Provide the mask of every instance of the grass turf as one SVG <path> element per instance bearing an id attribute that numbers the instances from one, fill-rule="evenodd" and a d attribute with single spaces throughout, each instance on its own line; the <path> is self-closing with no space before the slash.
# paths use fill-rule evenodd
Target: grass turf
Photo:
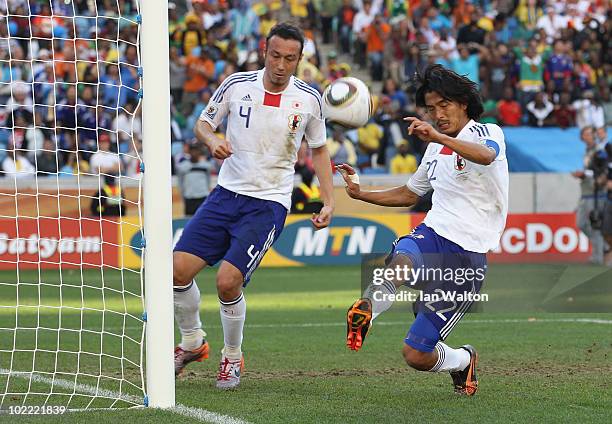
<path id="1" fill-rule="evenodd" d="M 378 319 L 362 350 L 355 354 L 344 347 L 346 309 L 359 293 L 360 268 L 353 267 L 313 267 L 257 270 L 246 292 L 248 307 L 244 344 L 246 369 L 241 387 L 233 392 L 220 392 L 213 388 L 222 337 L 212 269 L 203 273 L 199 279 L 203 298 L 202 317 L 212 349 L 211 360 L 191 365 L 176 384 L 177 403 L 259 423 L 350 422 L 492 422 L 534 421 L 539 422 L 605 422 L 612 407 L 612 328 L 611 324 L 575 321 L 580 318 L 611 320 L 612 313 L 547 313 L 546 293 L 562 293 L 551 300 L 574 309 L 600 301 L 599 310 L 605 310 L 607 275 L 586 285 L 597 289 L 578 292 L 568 283 L 558 284 L 567 269 L 550 265 L 491 265 L 486 282 L 493 311 L 467 315 L 446 341 L 451 347 L 470 342 L 480 353 L 480 390 L 474 399 L 454 396 L 448 374 L 432 374 L 413 371 L 402 362 L 401 347 L 412 317 L 406 306 L 398 305 Z M 119 391 L 117 380 L 95 378 L 102 368 L 105 375 L 120 378 L 121 339 L 113 334 L 127 333 L 134 341 L 123 341 L 123 356 L 137 362 L 141 307 L 137 297 L 128 293 L 125 303 L 118 292 L 124 287 L 137 295 L 140 284 L 132 273 L 121 279 L 119 275 L 106 271 L 103 284 L 99 272 L 87 271 L 82 278 L 89 284 L 81 299 L 81 274 L 74 271 L 63 272 L 61 288 L 57 271 L 41 274 L 45 285 L 31 284 L 38 281 L 38 272 L 19 272 L 20 290 L 14 289 L 15 273 L 0 272 L 0 305 L 15 305 L 18 297 L 20 308 L 0 308 L 0 328 L 43 327 L 47 330 L 19 330 L 16 341 L 11 330 L 0 330 L 0 368 L 27 371 L 65 371 L 57 378 L 67 379 L 79 363 L 79 383 Z M 72 413 L 60 417 L 20 417 L 18 422 L 103 422 L 109 419 L 138 422 L 189 422 L 193 420 L 158 410 L 130 410 Z M 139 385 L 138 368 L 124 362 L 125 379 Z M 28 390 L 29 379 L 10 378 L 10 391 Z M 49 393 L 50 380 L 31 382 L 30 392 Z M 23 397 L 12 395 L 5 397 L 1 407 L 23 403 Z M 600 274 L 594 267 L 577 267 L 572 272 L 579 275 Z M 96 311 L 104 305 L 116 311 L 129 313 L 124 331 L 122 314 Z M 67 353 L 29 353 L 36 342 L 39 350 L 53 350 L 58 346 Z M 74 396 L 70 407 L 84 406 L 91 398 Z M 93 331 L 80 334 L 81 355 L 67 352 L 80 350 L 77 330 L 82 327 Z M 46 397 L 28 397 L 26 404 L 42 404 Z M 68 396 L 51 397 L 47 404 L 61 404 Z M 6 376 L 0 376 L 0 394 L 7 386 Z M 15 417 L 0 414 L 0 421 L 15 422 Z M 138 399 L 139 393 L 135 386 L 125 391 Z M 54 392 L 73 392 L 69 388 L 54 387 Z M 106 399 L 99 399 L 91 406 L 105 406 Z M 82 303 L 90 309 L 83 314 L 77 309 Z M 24 351 L 11 354 L 13 343 Z M 68 330 L 59 333 L 52 331 L 60 325 Z M 58 312 L 60 293 L 64 310 Z M 97 332 L 106 330 L 101 338 Z M 48 305 L 40 309 L 31 306 Z M 102 350 L 106 355 L 94 355 Z"/>

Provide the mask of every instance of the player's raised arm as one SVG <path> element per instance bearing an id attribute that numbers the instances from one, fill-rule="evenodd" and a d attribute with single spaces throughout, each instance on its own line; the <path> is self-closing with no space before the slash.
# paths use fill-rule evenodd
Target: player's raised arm
<path id="1" fill-rule="evenodd" d="M 324 205 L 319 214 L 315 214 L 312 219 L 313 224 L 316 229 L 321 229 L 326 227 L 330 224 L 335 205 L 333 194 L 333 187 L 332 174 L 330 164 L 330 157 L 326 146 L 325 145 L 312 149 L 312 162 L 317 177 L 319 181 L 321 196 Z"/>
<path id="2" fill-rule="evenodd" d="M 415 135 L 424 141 L 428 141 L 438 143 L 448 147 L 466 160 L 483 165 L 489 165 L 494 161 L 499 151 L 499 145 L 491 140 L 487 140 L 487 144 L 481 144 L 470 141 L 461 140 L 444 134 L 434 129 L 432 125 L 415 117 L 407 117 L 403 119 L 409 121 L 410 125 L 407 132 L 411 135 Z"/>
<path id="3" fill-rule="evenodd" d="M 382 206 L 397 207 L 408 207 L 414 205 L 420 197 L 406 185 L 395 187 L 390 189 L 369 191 L 361 190 L 358 177 L 353 168 L 347 164 L 342 164 L 335 167 L 343 177 L 346 184 L 346 192 L 352 198 L 366 202 Z"/>

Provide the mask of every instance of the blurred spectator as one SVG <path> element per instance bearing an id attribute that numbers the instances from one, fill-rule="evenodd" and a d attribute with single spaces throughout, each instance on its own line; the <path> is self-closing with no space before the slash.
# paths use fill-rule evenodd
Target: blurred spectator
<path id="1" fill-rule="evenodd" d="M 301 18 L 308 18 L 308 6 L 311 0 L 288 0 L 290 8 L 290 14 L 292 18 L 300 19 Z"/>
<path id="2" fill-rule="evenodd" d="M 390 170 L 391 174 L 407 174 L 416 172 L 417 166 L 417 161 L 415 156 L 410 153 L 410 147 L 407 140 L 401 140 L 403 141 L 399 144 L 397 154 L 391 159 L 390 166 Z"/>
<path id="3" fill-rule="evenodd" d="M 96 174 L 119 175 L 121 168 L 121 161 L 118 155 L 114 153 L 110 150 L 111 143 L 110 142 L 110 137 L 106 134 L 102 134 L 98 140 L 99 150 L 92 155 L 90 159 L 91 172 Z"/>
<path id="4" fill-rule="evenodd" d="M 526 107 L 528 114 L 528 125 L 538 127 L 548 126 L 553 125 L 554 121 L 551 114 L 554 109 L 554 105 L 547 99 L 544 93 L 538 92 L 535 96 L 533 101 L 529 102 Z"/>
<path id="5" fill-rule="evenodd" d="M 585 143 L 586 151 L 583 159 L 584 169 L 573 172 L 573 176 L 581 180 L 581 198 L 578 207 L 576 218 L 578 228 L 589 238 L 592 248 L 591 263 L 603 264 L 604 248 L 604 240 L 601 231 L 601 219 L 607 197 L 604 191 L 604 185 L 601 184 L 600 180 L 608 171 L 607 166 L 600 166 L 602 156 L 606 152 L 598 146 L 593 128 L 589 126 L 581 127 L 580 133 L 581 141 Z"/>
<path id="6" fill-rule="evenodd" d="M 440 30 L 439 39 L 436 45 L 432 46 L 437 49 L 443 59 L 448 62 L 452 61 L 458 57 L 457 48 L 457 43 L 456 41 L 447 29 Z"/>
<path id="7" fill-rule="evenodd" d="M 231 36 L 234 39 L 241 50 L 252 51 L 256 49 L 257 44 L 256 39 L 258 35 L 259 25 L 259 21 L 258 17 L 255 13 L 249 6 L 249 2 L 246 0 L 237 0 L 237 7 L 230 10 L 229 14 L 230 28 L 232 29 Z M 308 3 L 310 0 L 291 0 L 295 3 Z M 300 8 L 300 14 L 302 13 Z"/>
<path id="8" fill-rule="evenodd" d="M 206 88 L 208 86 L 209 82 L 214 76 L 215 66 L 209 55 L 209 51 L 206 47 L 202 47 L 198 56 L 189 56 L 186 61 L 186 79 L 184 85 L 183 102 L 187 104 L 193 105 L 196 103 L 199 92 Z"/>
<path id="9" fill-rule="evenodd" d="M 464 45 L 459 47 L 459 57 L 451 60 L 450 64 L 451 64 L 450 68 L 460 75 L 464 75 L 474 82 L 478 84 L 480 83 L 479 72 L 481 56 L 487 56 L 487 49 L 477 44 L 473 43 L 469 45 Z M 476 51 L 480 51 L 480 53 L 470 53 L 470 47 L 474 47 Z"/>
<path id="10" fill-rule="evenodd" d="M 38 175 L 44 176 L 51 174 L 56 174 L 58 171 L 58 157 L 56 147 L 54 142 L 50 139 L 46 138 L 41 149 L 37 151 L 35 164 Z"/>
<path id="11" fill-rule="evenodd" d="M 170 57 L 169 61 L 170 71 L 170 90 L 173 102 L 176 104 L 181 104 L 184 86 L 186 78 L 186 59 L 179 55 L 179 50 L 173 46 L 170 49 Z"/>
<path id="12" fill-rule="evenodd" d="M 211 183 L 210 176 L 213 165 L 206 157 L 204 151 L 205 147 L 194 141 L 189 144 L 189 158 L 180 162 L 176 165 L 176 173 L 179 178 L 179 184 L 184 203 L 184 212 L 186 216 L 190 216 L 194 215 L 198 207 L 205 201 L 211 190 Z"/>
<path id="13" fill-rule="evenodd" d="M 595 134 L 596 132 L 596 137 L 600 148 L 604 148 L 610 141 L 608 137 L 607 131 L 607 127 L 603 126 L 596 129 Z M 610 161 L 612 161 L 612 156 L 608 155 L 607 158 Z"/>
<path id="14" fill-rule="evenodd" d="M 594 78 L 594 74 L 593 70 L 588 63 L 583 62 L 579 60 L 574 60 L 573 65 L 572 84 L 578 89 L 582 91 L 583 90 L 591 89 L 593 86 Z"/>
<path id="15" fill-rule="evenodd" d="M 187 28 L 175 32 L 174 38 L 180 48 L 183 55 L 187 57 L 191 55 L 193 49 L 204 45 L 205 40 L 201 24 L 201 19 L 194 13 L 192 12 L 186 15 L 184 22 Z"/>
<path id="16" fill-rule="evenodd" d="M 351 41 L 353 38 L 353 21 L 358 11 L 353 5 L 352 0 L 342 0 L 342 6 L 339 8 L 336 20 L 337 20 L 337 28 L 339 40 L 339 44 L 342 52 L 349 53 L 351 50 Z"/>
<path id="17" fill-rule="evenodd" d="M 571 57 L 567 55 L 567 45 L 563 40 L 558 39 L 554 41 L 553 54 L 547 61 L 546 66 L 545 79 L 554 81 L 556 91 L 562 90 L 563 88 L 564 81 L 570 80 L 572 73 L 572 61 Z"/>
<path id="18" fill-rule="evenodd" d="M 408 98 L 405 92 L 397 87 L 396 81 L 391 78 L 387 78 L 384 83 L 382 93 L 383 94 L 388 97 L 391 102 L 396 102 L 400 110 L 405 110 L 408 104 Z"/>
<path id="19" fill-rule="evenodd" d="M 514 52 L 519 62 L 519 101 L 522 107 L 534 99 L 535 93 L 542 91 L 544 87 L 544 66 L 547 58 L 537 53 L 537 44 L 534 40 L 530 40 L 524 54 L 521 48 L 515 48 Z"/>
<path id="20" fill-rule="evenodd" d="M 570 94 L 566 92 L 561 93 L 559 104 L 554 106 L 554 116 L 555 124 L 561 128 L 566 128 L 575 125 L 576 115 L 575 110 L 571 106 L 570 102 L 571 98 Z"/>
<path id="21" fill-rule="evenodd" d="M 489 91 L 487 86 L 483 85 L 481 88 L 481 96 L 483 100 L 483 112 L 479 121 L 479 122 L 484 123 L 489 123 L 498 124 L 498 102 L 489 96 Z"/>
<path id="22" fill-rule="evenodd" d="M 605 124 L 604 110 L 595 97 L 593 91 L 588 90 L 583 92 L 582 99 L 574 101 L 572 105 L 576 113 L 576 123 L 579 128 L 583 128 L 589 126 L 595 128 L 603 127 Z"/>
<path id="23" fill-rule="evenodd" d="M 514 95 L 513 91 L 511 87 L 506 87 L 504 91 L 504 95 L 503 99 L 498 102 L 498 114 L 499 120 L 501 125 L 513 126 L 517 126 L 521 125 L 522 112 L 520 104 L 514 99 Z"/>
<path id="24" fill-rule="evenodd" d="M 275 16 L 270 9 L 266 6 L 262 4 L 262 13 L 259 17 L 259 33 L 262 37 L 266 37 L 269 33 L 269 32 L 278 22 Z"/>
<path id="25" fill-rule="evenodd" d="M 327 146 L 330 156 L 330 157 L 335 164 L 339 164 L 346 163 L 352 166 L 355 166 L 357 161 L 357 156 L 352 142 L 345 136 L 344 132 L 340 126 L 333 127 L 332 136 L 327 139 Z"/>
<path id="26" fill-rule="evenodd" d="M 424 67 L 426 63 L 420 50 L 418 44 L 410 44 L 408 47 L 408 52 L 405 57 L 404 66 L 405 72 L 404 70 L 405 79 L 409 80 L 414 77 L 415 73 L 420 70 Z"/>
<path id="27" fill-rule="evenodd" d="M 117 182 L 117 178 L 113 176 L 107 175 L 102 179 L 100 180 L 101 186 L 99 190 L 93 195 L 90 207 L 91 214 L 95 216 L 123 216 L 127 212 L 125 200 L 125 194 Z"/>
<path id="28" fill-rule="evenodd" d="M 478 22 L 479 18 L 478 14 L 475 10 L 471 15 L 469 23 L 459 28 L 457 36 L 457 44 L 461 44 L 470 45 L 472 49 L 475 44 L 484 45 L 486 32 L 478 26 Z"/>
<path id="29" fill-rule="evenodd" d="M 374 19 L 371 25 L 366 28 L 366 49 L 368 60 L 370 64 L 370 74 L 373 81 L 382 81 L 383 77 L 383 57 L 386 40 L 388 39 L 391 29 L 389 25 L 383 21 L 383 18 L 378 14 Z"/>
<path id="30" fill-rule="evenodd" d="M 380 144 L 383 137 L 384 133 L 381 127 L 375 123 L 371 122 L 365 126 L 357 130 L 358 136 L 358 144 L 360 151 L 367 156 L 368 160 L 364 163 L 358 163 L 358 165 L 367 167 L 371 166 L 370 157 L 373 154 L 379 151 Z"/>
<path id="31" fill-rule="evenodd" d="M 103 103 L 109 107 L 116 108 L 122 106 L 127 102 L 129 91 L 123 88 L 118 66 L 114 64 L 107 64 L 105 74 L 100 79 L 100 87 L 103 91 Z"/>
<path id="32" fill-rule="evenodd" d="M 124 108 L 121 108 L 113 121 L 111 125 L 113 130 L 117 132 L 117 151 L 124 153 L 129 149 L 129 145 L 133 136 L 140 140 L 142 136 L 142 121 L 140 115 L 142 110 L 135 111 L 136 106 L 137 105 L 130 101 L 125 104 Z M 99 139 L 102 139 L 101 134 Z"/>
<path id="33" fill-rule="evenodd" d="M 60 177 L 67 177 L 87 174 L 91 175 L 90 172 L 91 169 L 89 161 L 84 159 L 81 151 L 76 152 L 72 152 L 68 153 L 65 161 L 62 161 L 63 165 L 60 167 L 59 174 Z"/>
<path id="34" fill-rule="evenodd" d="M 319 188 L 313 181 L 314 173 L 307 168 L 302 168 L 299 172 L 301 179 L 301 183 L 293 189 L 291 203 L 291 213 L 300 213 L 304 214 L 319 213 L 323 205 L 322 201 L 321 201 Z"/>
<path id="35" fill-rule="evenodd" d="M 24 151 L 15 147 L 11 142 L 7 149 L 7 154 L 2 163 L 2 174 L 7 177 L 22 178 L 35 175 L 36 173 L 36 169 L 32 163 L 27 158 Z"/>
<path id="36" fill-rule="evenodd" d="M 353 19 L 353 24 L 352 31 L 354 42 L 354 61 L 363 69 L 366 65 L 367 30 L 367 29 L 373 21 L 375 16 L 375 11 L 372 10 L 371 0 L 363 0 L 363 8 L 356 13 Z"/>
<path id="37" fill-rule="evenodd" d="M 543 29 L 547 37 L 548 42 L 551 43 L 555 37 L 559 35 L 562 29 L 566 28 L 568 22 L 567 18 L 556 13 L 555 8 L 550 0 L 546 10 L 546 14 L 540 17 L 537 22 L 536 27 L 539 29 Z M 537 10 L 531 9 L 535 12 Z"/>
<path id="38" fill-rule="evenodd" d="M 320 0 L 320 14 L 322 34 L 322 40 L 323 44 L 328 44 L 334 40 L 332 40 L 333 28 L 333 21 L 336 14 L 337 14 L 342 2 L 341 0 Z"/>
<path id="39" fill-rule="evenodd" d="M 320 92 L 322 92 L 321 86 L 313 74 L 313 69 L 311 68 L 304 68 L 302 72 L 302 80 L 311 87 Z M 315 67 L 315 71 L 319 72 L 317 71 Z M 342 69 L 341 67 L 340 70 Z"/>
<path id="40" fill-rule="evenodd" d="M 342 76 L 340 66 L 337 61 L 337 52 L 334 50 L 330 50 L 327 55 L 327 70 L 325 76 L 326 80 L 330 82 L 334 81 Z"/>

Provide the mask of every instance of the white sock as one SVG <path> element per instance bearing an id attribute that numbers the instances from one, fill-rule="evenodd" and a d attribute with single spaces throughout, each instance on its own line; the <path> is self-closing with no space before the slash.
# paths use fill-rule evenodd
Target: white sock
<path id="1" fill-rule="evenodd" d="M 394 284 L 388 280 L 384 280 L 382 284 L 378 285 L 370 284 L 363 293 L 363 298 L 366 298 L 370 300 L 372 304 L 372 321 L 379 315 L 389 309 L 393 305 L 393 301 L 389 300 L 389 295 L 396 295 L 396 288 Z"/>
<path id="2" fill-rule="evenodd" d="M 220 313 L 224 336 L 224 346 L 223 353 L 230 359 L 236 360 L 242 358 L 241 345 L 243 337 L 243 330 L 246 314 L 246 301 L 242 292 L 237 298 L 231 301 L 227 302 L 220 300 Z"/>
<path id="3" fill-rule="evenodd" d="M 188 286 L 174 286 L 174 304 L 175 318 L 181 333 L 182 339 L 179 346 L 185 350 L 194 350 L 201 346 L 206 334 L 201 328 L 201 323 L 199 314 L 200 296 L 200 291 L 194 279 Z"/>
<path id="4" fill-rule="evenodd" d="M 469 364 L 471 358 L 469 352 L 462 348 L 454 349 L 441 342 L 438 342 L 435 347 L 438 354 L 438 360 L 430 372 L 438 372 L 451 371 L 451 372 L 464 370 Z"/>

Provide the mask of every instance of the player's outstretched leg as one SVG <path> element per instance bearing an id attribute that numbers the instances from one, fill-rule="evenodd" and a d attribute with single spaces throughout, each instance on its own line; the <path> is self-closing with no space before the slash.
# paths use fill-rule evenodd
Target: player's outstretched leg
<path id="1" fill-rule="evenodd" d="M 200 291 L 193 277 L 206 265 L 204 261 L 193 255 L 183 252 L 174 252 L 174 285 L 173 289 L 175 317 L 181 333 L 181 342 L 175 349 L 174 355 L 175 375 L 179 376 L 190 362 L 200 362 L 209 357 L 209 346 L 206 340 L 206 334 L 202 329 L 199 312 L 200 298 Z"/>
<path id="2" fill-rule="evenodd" d="M 389 309 L 393 305 L 392 296 L 396 294 L 397 287 L 405 282 L 394 279 L 370 284 L 363 293 L 363 297 L 355 302 L 347 311 L 347 337 L 346 344 L 349 349 L 356 351 L 360 350 L 371 328 L 373 321 L 382 313 Z M 389 268 L 395 269 L 396 266 L 405 267 L 411 267 L 412 263 L 406 255 L 400 254 L 396 254 L 387 266 Z"/>
<path id="3" fill-rule="evenodd" d="M 225 260 L 221 265 L 217 275 L 217 287 L 220 305 L 220 313 L 224 336 L 224 345 L 215 387 L 222 389 L 233 389 L 239 385 L 242 372 L 244 368 L 244 358 L 241 349 L 243 334 L 243 329 L 246 316 L 246 303 L 242 289 L 244 278 L 240 270 Z"/>

